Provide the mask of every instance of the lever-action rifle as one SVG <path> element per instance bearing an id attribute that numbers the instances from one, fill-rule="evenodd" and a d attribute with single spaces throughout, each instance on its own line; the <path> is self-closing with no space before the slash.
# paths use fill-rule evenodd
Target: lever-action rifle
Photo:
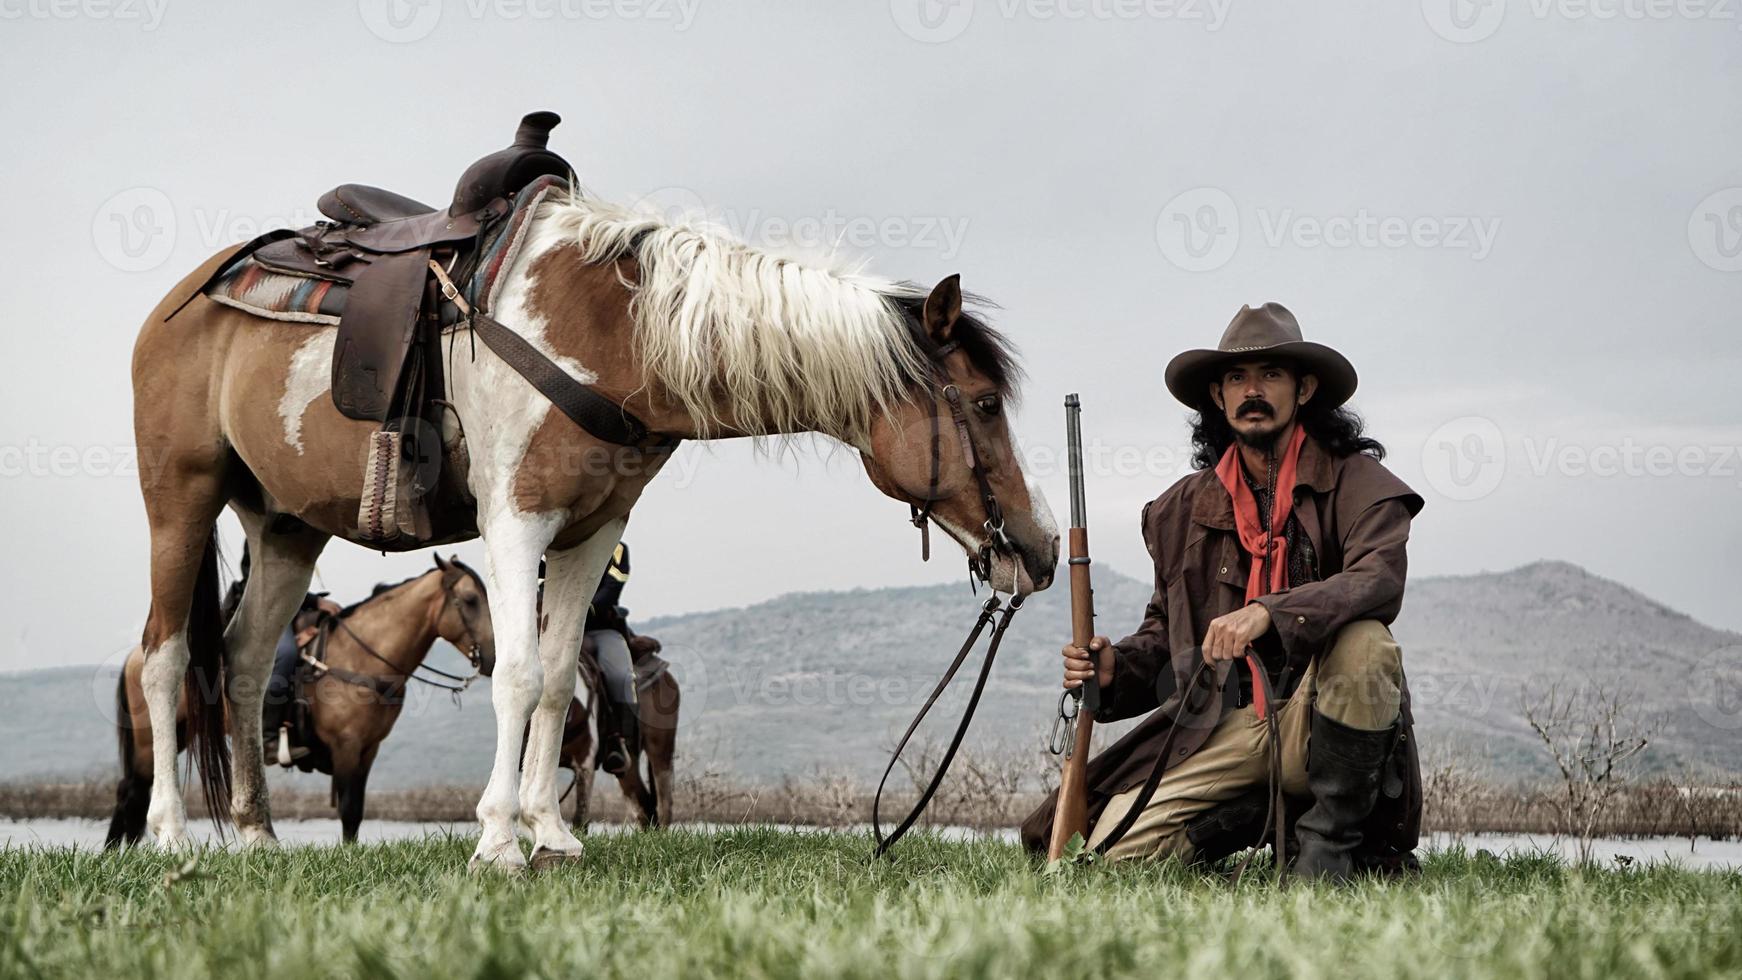
<path id="1" fill-rule="evenodd" d="M 1061 696 L 1052 750 L 1064 756 L 1048 855 L 1049 861 L 1061 858 L 1074 835 L 1087 833 L 1087 791 L 1086 768 L 1100 696 L 1098 677 L 1093 671 L 1080 687 Z M 1080 400 L 1074 392 L 1066 397 L 1067 445 L 1071 517 L 1068 545 L 1071 604 L 1072 644 L 1086 651 L 1094 634 L 1094 616 L 1087 535 L 1080 421 Z M 1098 671 L 1098 656 L 1091 651 L 1091 665 Z M 1068 730 L 1074 721 L 1074 733 Z"/>

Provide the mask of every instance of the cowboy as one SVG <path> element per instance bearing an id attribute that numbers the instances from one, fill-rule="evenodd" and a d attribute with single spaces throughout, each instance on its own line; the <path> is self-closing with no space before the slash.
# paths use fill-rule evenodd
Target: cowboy
<path id="1" fill-rule="evenodd" d="M 1402 605 L 1409 526 L 1424 501 L 1380 464 L 1384 451 L 1345 404 L 1356 389 L 1357 373 L 1342 353 L 1304 339 L 1294 315 L 1275 303 L 1240 309 L 1215 350 L 1190 350 L 1173 359 L 1164 374 L 1170 392 L 1193 411 L 1194 471 L 1143 508 L 1141 528 L 1154 564 L 1155 588 L 1138 631 L 1116 643 L 1097 635 L 1086 648 L 1063 647 L 1066 689 L 1094 675 L 1102 689 L 1098 723 L 1150 716 L 1088 765 L 1091 832 L 1086 843 L 1110 859 L 1175 857 L 1189 862 L 1211 862 L 1269 838 L 1293 855 L 1292 870 L 1303 876 L 1341 880 L 1364 871 L 1412 868 L 1419 827 L 1420 784 L 1399 647 L 1387 629 Z M 1049 837 L 1053 803 L 1049 800 L 1023 824 L 1024 842 L 1041 850 Z M 1293 815 L 1292 834 L 1278 815 Z"/>
<path id="2" fill-rule="evenodd" d="M 640 746 L 639 713 L 635 668 L 630 643 L 635 638 L 627 622 L 628 611 L 620 605 L 622 593 L 630 575 L 629 554 L 626 544 L 619 541 L 592 599 L 585 624 L 585 642 L 595 654 L 605 695 L 600 706 L 600 768 L 612 775 L 620 775 L 628 769 Z"/>

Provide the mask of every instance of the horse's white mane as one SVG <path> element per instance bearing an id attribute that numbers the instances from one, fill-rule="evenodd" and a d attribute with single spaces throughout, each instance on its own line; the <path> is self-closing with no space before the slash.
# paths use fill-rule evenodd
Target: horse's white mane
<path id="1" fill-rule="evenodd" d="M 897 302 L 925 298 L 926 290 L 826 263 L 770 254 L 740 241 L 724 229 L 699 220 L 669 221 L 662 216 L 606 203 L 580 192 L 542 205 L 534 233 L 579 244 L 584 262 L 602 262 L 631 256 L 640 266 L 631 307 L 639 356 L 655 382 L 693 418 L 704 433 L 722 428 L 728 419 L 744 430 L 767 433 L 820 432 L 849 443 L 862 444 L 872 420 L 906 398 L 912 381 L 928 372 L 927 355 L 918 345 Z"/>

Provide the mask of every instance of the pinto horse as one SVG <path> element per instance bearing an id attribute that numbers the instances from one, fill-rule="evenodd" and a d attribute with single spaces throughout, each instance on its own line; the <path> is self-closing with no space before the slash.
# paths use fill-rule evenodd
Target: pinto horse
<path id="1" fill-rule="evenodd" d="M 642 681 L 637 657 L 639 744 L 631 747 L 629 766 L 616 777 L 622 794 L 639 813 L 638 824 L 644 828 L 671 826 L 676 735 L 681 698 L 680 686 L 669 669 L 660 668 L 650 680 Z M 584 642 L 580 676 L 588 695 L 585 702 L 579 696 L 573 700 L 565 723 L 559 765 L 575 775 L 568 792 L 577 796 L 570 825 L 581 832 L 587 829 L 596 760 L 595 749 L 603 740 L 603 731 L 596 740 L 593 721 L 598 718 L 603 729 L 602 715 L 588 707 L 600 705 L 607 696 L 588 641 Z M 649 637 L 637 635 L 630 640 L 631 648 L 658 653 L 658 644 Z"/>
<path id="2" fill-rule="evenodd" d="M 492 695 L 497 731 L 491 775 L 476 810 L 482 830 L 470 867 L 517 871 L 526 867 L 516 825 L 532 836 L 534 867 L 577 859 L 583 845 L 561 817 L 556 774 L 587 604 L 636 502 L 669 456 L 669 441 L 821 433 L 857 449 L 872 484 L 957 540 L 985 581 L 1019 595 L 1052 583 L 1059 538 L 1050 510 L 1021 468 L 1006 421 L 1019 373 L 1010 344 L 965 305 L 957 276 L 927 289 L 768 254 L 714 228 L 614 206 L 577 191 L 537 205 L 519 250 L 501 274 L 491 314 L 573 377 L 638 416 L 657 437 L 630 448 L 604 442 L 578 427 L 487 345 L 470 343 L 463 323 L 447 336 L 444 454 L 428 540 L 385 546 L 398 549 L 482 537 L 497 658 Z M 210 683 L 200 689 L 189 726 L 208 799 L 229 798 L 228 815 L 244 843 L 273 842 L 258 721 L 276 639 L 305 594 L 316 559 L 335 536 L 379 550 L 356 527 L 369 441 L 377 426 L 341 415 L 330 394 L 335 328 L 266 319 L 207 298 L 201 289 L 231 257 L 232 249 L 195 270 L 158 305 L 139 333 L 132 361 L 135 431 L 150 538 L 150 609 L 143 635 L 142 684 L 156 750 L 148 824 L 162 846 L 186 840 L 186 814 L 174 766 L 177 707 L 185 677 L 225 672 L 226 713 Z M 214 522 L 226 505 L 240 518 L 255 568 L 228 628 L 218 621 Z M 546 616 L 535 613 L 540 557 L 547 559 Z M 222 735 L 227 715 L 234 775 Z M 522 779 L 521 734 L 530 721 Z"/>

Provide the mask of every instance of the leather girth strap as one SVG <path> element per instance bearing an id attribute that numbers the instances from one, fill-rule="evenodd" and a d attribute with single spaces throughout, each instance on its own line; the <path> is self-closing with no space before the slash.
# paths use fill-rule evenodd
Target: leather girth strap
<path id="1" fill-rule="evenodd" d="M 521 336 L 480 311 L 474 311 L 470 319 L 472 327 L 488 347 L 581 428 L 601 440 L 625 446 L 638 446 L 651 436 L 645 424 L 627 409 L 576 380 Z M 677 440 L 668 438 L 662 446 L 674 446 Z"/>

